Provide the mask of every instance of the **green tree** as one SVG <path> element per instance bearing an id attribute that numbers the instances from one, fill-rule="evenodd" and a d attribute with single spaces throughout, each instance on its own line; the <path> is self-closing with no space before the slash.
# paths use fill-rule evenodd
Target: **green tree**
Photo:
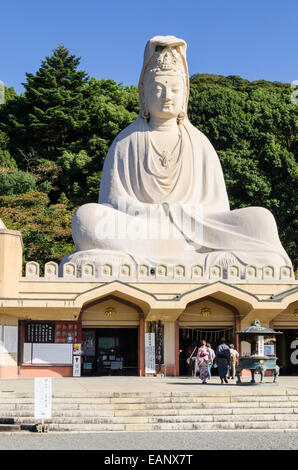
<path id="1" fill-rule="evenodd" d="M 3 118 L 5 130 L 12 136 L 18 136 L 17 141 L 12 148 L 16 154 L 20 149 L 27 153 L 32 149 L 38 153 L 40 157 L 56 160 L 60 150 L 66 149 L 74 142 L 81 139 L 84 134 L 86 124 L 89 120 L 85 105 L 84 87 L 88 80 L 87 74 L 83 71 L 77 70 L 81 59 L 70 54 L 68 49 L 62 46 L 58 46 L 51 56 L 45 58 L 36 74 L 26 73 L 27 81 L 23 84 L 26 92 L 16 100 L 10 101 L 2 112 L 7 116 Z M 23 164 L 20 157 L 19 162 Z"/>
<path id="2" fill-rule="evenodd" d="M 0 172 L 0 195 L 11 195 L 9 196 L 15 195 L 24 194 L 28 192 L 36 190 L 36 182 L 34 177 L 30 174 L 25 172 L 19 171 L 12 172 Z"/>
<path id="3" fill-rule="evenodd" d="M 58 262 L 66 255 L 75 251 L 71 235 L 71 221 L 75 208 L 69 207 L 67 200 L 59 204 L 51 204 L 47 194 L 34 191 L 28 192 L 29 193 L 12 196 L 0 196 L 0 217 L 9 229 L 21 231 L 24 244 L 24 261 L 34 260 L 38 262 L 43 266 L 47 261 L 52 260 Z"/>
<path id="4" fill-rule="evenodd" d="M 274 214 L 282 243 L 294 264 L 298 266 L 297 233 L 298 225 L 296 189 L 297 185 L 298 107 L 290 102 L 291 89 L 289 85 L 264 81 L 250 82 L 237 77 L 209 76 L 205 74 L 192 77 L 189 110 L 190 119 L 194 125 L 208 136 L 218 153 L 223 169 L 230 202 L 232 209 L 250 206 L 262 206 L 267 208 Z"/>
<path id="5" fill-rule="evenodd" d="M 9 139 L 6 133 L 0 130 L 0 167 L 9 168 L 15 168 L 17 167 L 16 162 L 11 156 L 8 150 L 9 140 Z"/>

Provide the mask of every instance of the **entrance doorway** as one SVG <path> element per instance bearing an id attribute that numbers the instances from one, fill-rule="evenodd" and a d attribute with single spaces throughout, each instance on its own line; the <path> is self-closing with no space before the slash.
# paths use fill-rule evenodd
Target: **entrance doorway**
<path id="1" fill-rule="evenodd" d="M 221 338 L 225 338 L 227 345 L 231 343 L 235 345 L 235 327 L 207 327 L 191 327 L 179 328 L 179 367 L 181 376 L 191 375 L 191 369 L 185 360 L 191 355 L 191 353 L 196 346 L 200 346 L 200 341 L 203 340 L 210 343 L 213 350 L 216 351 L 216 347 L 217 347 Z M 212 375 L 218 375 L 218 372 L 216 368 L 212 368 Z"/>
<path id="2" fill-rule="evenodd" d="M 82 328 L 82 376 L 93 376 L 138 375 L 138 327 L 134 328 Z"/>
<path id="3" fill-rule="evenodd" d="M 284 334 L 280 335 L 277 335 L 276 346 L 277 363 L 280 368 L 280 375 L 291 375 L 298 376 L 298 329 L 286 329 L 275 327 L 275 331 L 280 331 Z"/>

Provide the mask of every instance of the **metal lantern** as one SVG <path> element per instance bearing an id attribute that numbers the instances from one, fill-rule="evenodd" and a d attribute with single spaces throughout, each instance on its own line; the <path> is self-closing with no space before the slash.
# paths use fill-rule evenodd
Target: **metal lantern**
<path id="1" fill-rule="evenodd" d="M 237 384 L 241 384 L 240 373 L 243 369 L 249 369 L 252 377 L 250 384 L 256 384 L 254 376 L 256 371 L 260 373 L 261 377 L 259 384 L 263 384 L 265 372 L 267 370 L 273 370 L 274 376 L 273 383 L 277 383 L 277 378 L 279 375 L 279 367 L 276 363 L 277 359 L 275 349 L 275 336 L 283 333 L 282 332 L 271 330 L 273 329 L 261 326 L 260 321 L 256 319 L 250 327 L 244 329 L 237 333 L 240 341 L 245 341 L 250 343 L 250 354 L 239 357 L 239 364 L 236 369 L 237 380 Z M 272 339 L 273 345 L 265 345 L 265 339 Z"/>

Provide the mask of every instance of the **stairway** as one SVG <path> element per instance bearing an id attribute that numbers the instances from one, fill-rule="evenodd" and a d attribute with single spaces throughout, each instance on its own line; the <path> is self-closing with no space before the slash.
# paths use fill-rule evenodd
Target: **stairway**
<path id="1" fill-rule="evenodd" d="M 258 393 L 259 388 L 253 393 L 247 393 L 243 390 L 231 393 L 223 393 L 209 392 L 205 387 L 196 392 L 128 393 L 101 392 L 91 393 L 54 393 L 52 400 L 52 420 L 46 421 L 49 431 L 62 432 L 141 431 L 160 431 L 261 430 L 298 430 L 298 390 L 288 390 L 278 393 L 267 392 L 262 389 L 262 394 Z M 11 432 L 34 429 L 37 423 L 34 417 L 34 399 L 33 394 L 25 393 L 0 393 L 0 430 L 7 431 L 11 425 Z"/>

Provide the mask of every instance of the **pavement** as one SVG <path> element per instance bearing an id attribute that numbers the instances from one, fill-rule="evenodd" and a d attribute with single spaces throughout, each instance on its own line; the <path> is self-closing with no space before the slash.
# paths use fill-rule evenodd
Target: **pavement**
<path id="1" fill-rule="evenodd" d="M 209 381 L 207 385 L 202 385 L 200 379 L 188 377 L 165 377 L 161 376 L 153 377 L 130 377 L 106 376 L 104 377 L 76 377 L 64 378 L 56 377 L 52 379 L 52 393 L 80 394 L 100 392 L 133 393 L 152 393 L 156 394 L 172 392 L 193 392 L 197 393 L 199 389 L 204 393 L 215 395 L 266 395 L 270 394 L 275 395 L 291 393 L 292 394 L 298 395 L 298 376 L 280 376 L 277 384 L 272 383 L 273 377 L 265 377 L 265 383 L 262 385 L 249 385 L 250 377 L 242 377 L 243 385 L 236 385 L 236 379 L 230 380 L 228 384 L 221 385 L 219 377 L 214 377 Z M 0 393 L 34 393 L 34 378 L 25 378 L 20 377 L 12 379 L 0 379 Z M 256 382 L 260 378 L 256 376 Z"/>
<path id="2" fill-rule="evenodd" d="M 0 435 L 0 451 L 24 450 L 29 451 L 67 450 L 68 451 L 88 450 L 103 452 L 93 456 L 97 465 L 103 463 L 103 459 L 113 451 L 115 457 L 125 451 L 125 455 L 131 455 L 132 451 L 139 451 L 140 459 L 149 454 L 158 455 L 158 451 L 177 450 L 179 454 L 193 454 L 197 449 L 197 459 L 192 459 L 198 468 L 205 462 L 209 468 L 211 461 L 213 467 L 217 458 L 221 460 L 221 466 L 227 457 L 232 458 L 231 465 L 237 465 L 237 455 L 224 455 L 218 456 L 214 453 L 205 455 L 200 451 L 229 450 L 267 450 L 298 450 L 298 444 L 297 433 L 285 432 L 271 432 L 267 431 L 257 432 L 245 432 L 241 431 L 233 432 L 226 431 L 220 432 L 201 432 L 194 431 L 182 432 L 138 432 L 88 433 L 84 434 L 80 433 L 39 434 L 35 433 L 28 434 Z M 269 456 L 276 458 L 276 453 L 266 453 L 266 465 L 271 464 Z M 18 457 L 18 452 L 12 454 L 10 451 L 9 459 Z M 260 462 L 260 455 L 256 454 L 252 461 Z M 22 452 L 20 464 L 24 466 L 23 454 Z M 29 457 L 31 464 L 34 457 L 30 452 Z M 66 455 L 68 466 L 70 454 Z M 77 466 L 78 462 L 70 462 Z M 272 461 L 272 468 L 276 462 Z M 76 459 L 79 455 L 73 454 Z M 3 457 L 3 451 L 0 456 Z"/>

